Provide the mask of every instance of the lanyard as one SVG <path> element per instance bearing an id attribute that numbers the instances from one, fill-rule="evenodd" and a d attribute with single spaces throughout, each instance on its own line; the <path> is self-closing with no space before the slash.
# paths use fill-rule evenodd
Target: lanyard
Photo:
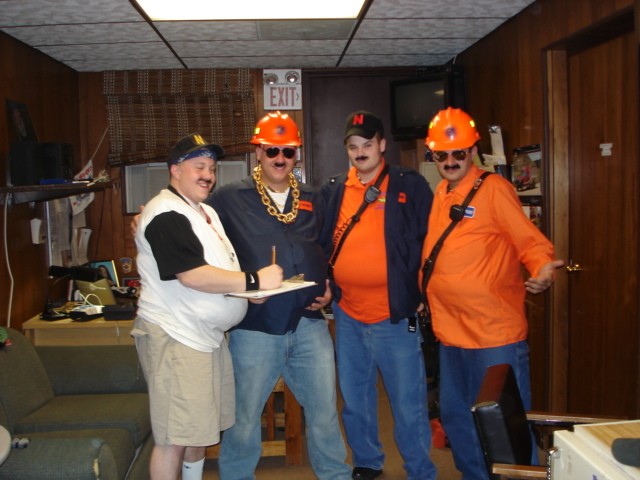
<path id="1" fill-rule="evenodd" d="M 199 206 L 199 211 L 209 226 L 214 232 L 217 236 L 220 241 L 225 247 L 229 255 L 230 260 L 235 263 L 235 254 L 233 249 L 228 244 L 228 240 L 225 239 L 214 226 L 211 219 L 204 209 L 200 203 L 197 207 L 190 202 L 179 193 L 173 186 L 169 185 L 167 189 L 176 195 L 195 210 L 198 211 Z"/>
<path id="2" fill-rule="evenodd" d="M 381 192 L 379 188 L 382 182 L 387 174 L 390 166 L 386 163 L 373 186 L 368 187 L 365 193 L 363 201 L 356 213 L 343 225 L 344 230 L 333 250 L 332 254 L 329 260 L 328 271 L 328 275 L 330 279 L 333 279 L 333 271 L 336 260 L 347 236 L 355 225 L 359 221 L 362 214 L 368 205 L 377 199 Z"/>

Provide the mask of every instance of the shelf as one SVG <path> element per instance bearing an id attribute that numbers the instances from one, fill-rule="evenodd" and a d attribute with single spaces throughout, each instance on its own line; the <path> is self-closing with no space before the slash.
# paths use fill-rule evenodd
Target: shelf
<path id="1" fill-rule="evenodd" d="M 98 191 L 102 191 L 111 186 L 110 182 L 101 182 L 90 186 L 83 183 L 70 183 L 62 184 L 40 185 L 14 186 L 0 188 L 0 193 L 11 195 L 10 196 L 12 204 L 21 204 L 30 202 L 47 201 L 49 200 Z"/>

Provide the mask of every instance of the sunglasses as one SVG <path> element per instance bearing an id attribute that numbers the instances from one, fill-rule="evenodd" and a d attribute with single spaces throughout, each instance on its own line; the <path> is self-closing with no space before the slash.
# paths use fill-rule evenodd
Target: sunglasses
<path id="1" fill-rule="evenodd" d="M 436 161 L 441 162 L 446 161 L 450 154 L 456 161 L 464 161 L 468 156 L 470 152 L 469 150 L 455 150 L 450 153 L 446 151 L 432 151 L 433 156 Z"/>
<path id="2" fill-rule="evenodd" d="M 267 148 L 263 148 L 268 158 L 275 158 L 279 155 L 280 151 L 284 157 L 288 159 L 293 159 L 296 155 L 296 149 L 288 147 L 283 148 L 273 147 L 269 147 Z"/>

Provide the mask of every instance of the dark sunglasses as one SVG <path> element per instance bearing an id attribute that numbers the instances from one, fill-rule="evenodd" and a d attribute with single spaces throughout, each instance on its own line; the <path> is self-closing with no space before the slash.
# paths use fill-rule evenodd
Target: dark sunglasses
<path id="1" fill-rule="evenodd" d="M 288 159 L 293 159 L 296 155 L 296 149 L 287 147 L 283 148 L 273 147 L 269 147 L 267 148 L 263 148 L 268 158 L 274 158 L 278 156 L 281 151 L 283 156 Z"/>
<path id="2" fill-rule="evenodd" d="M 465 161 L 471 151 L 465 150 L 455 150 L 450 153 L 446 151 L 432 151 L 433 157 L 436 161 L 441 162 L 446 161 L 450 154 L 455 160 L 461 161 Z"/>

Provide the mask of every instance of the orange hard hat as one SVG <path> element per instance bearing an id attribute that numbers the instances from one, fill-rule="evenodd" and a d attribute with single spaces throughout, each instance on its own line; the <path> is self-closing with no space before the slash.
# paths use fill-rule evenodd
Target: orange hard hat
<path id="1" fill-rule="evenodd" d="M 447 150 L 463 149 L 472 147 L 480 138 L 474 121 L 467 113 L 460 109 L 449 107 L 445 110 L 439 111 L 430 122 L 427 136 L 425 140 L 425 144 L 429 149 L 442 151 Z"/>
<path id="2" fill-rule="evenodd" d="M 262 145 L 294 146 L 298 147 L 302 144 L 299 130 L 294 120 L 290 118 L 288 114 L 283 114 L 279 111 L 273 113 L 269 113 L 259 120 L 254 130 L 254 134 L 250 141 L 251 144 Z"/>

